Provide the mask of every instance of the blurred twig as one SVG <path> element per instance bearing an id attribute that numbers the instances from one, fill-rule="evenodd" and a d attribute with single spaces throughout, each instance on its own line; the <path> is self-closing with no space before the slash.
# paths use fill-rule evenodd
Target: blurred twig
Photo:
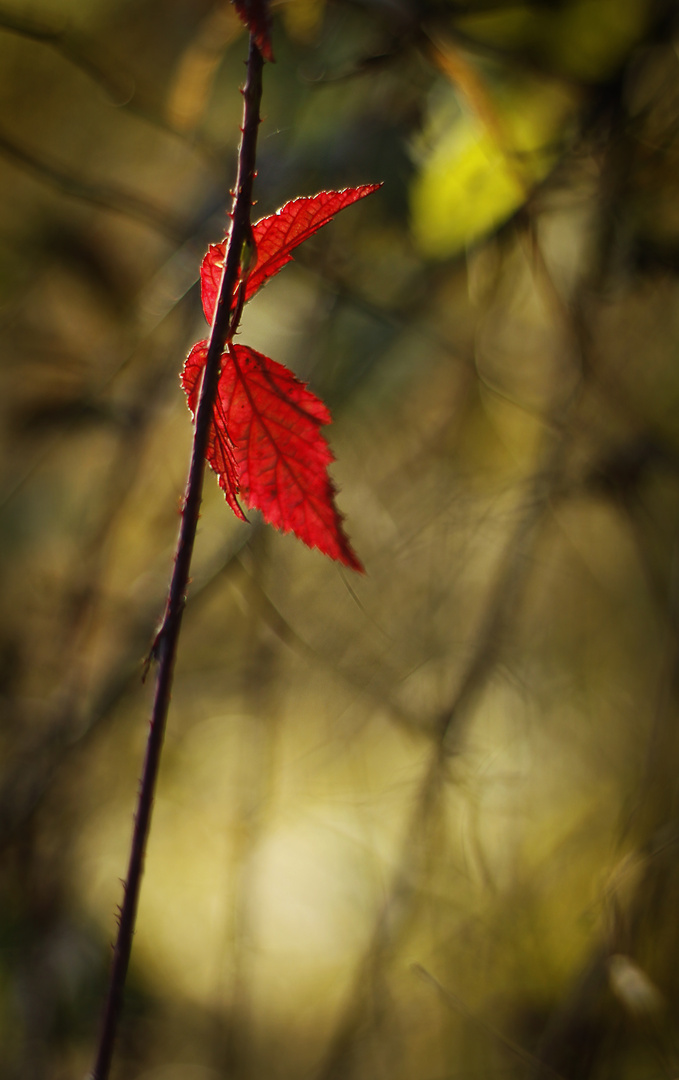
<path id="1" fill-rule="evenodd" d="M 531 568 L 531 555 L 553 491 L 559 482 L 569 435 L 561 405 L 556 438 L 548 431 L 542 466 L 536 467 L 532 490 L 519 512 L 518 521 L 507 543 L 495 578 L 488 590 L 485 608 L 470 657 L 452 699 L 432 720 L 434 745 L 419 783 L 412 813 L 406 827 L 394 875 L 378 914 L 368 946 L 358 966 L 347 1001 L 319 1074 L 319 1080 L 336 1080 L 345 1075 L 358 1030 L 364 1023 L 367 1010 L 366 995 L 370 993 L 389 951 L 403 934 L 411 919 L 413 899 L 421 884 L 426 830 L 437 811 L 448 779 L 448 763 L 452 754 L 458 751 L 464 723 L 471 707 L 495 670 L 500 651 L 517 616 L 521 597 Z M 570 412 L 580 396 L 575 393 L 566 405 L 566 414 Z M 459 744 L 453 747 L 453 735 Z"/>
<path id="2" fill-rule="evenodd" d="M 191 232 L 190 224 L 177 218 L 172 214 L 135 194 L 119 188 L 102 184 L 89 183 L 70 173 L 60 165 L 36 154 L 12 139 L 7 133 L 0 131 L 0 153 L 14 164 L 28 171 L 38 179 L 55 188 L 63 194 L 105 209 L 131 217 L 142 222 L 174 242 L 182 243 Z"/>
<path id="3" fill-rule="evenodd" d="M 0 29 L 50 46 L 68 61 L 83 71 L 104 89 L 114 104 L 126 104 L 134 93 L 135 84 L 132 76 L 122 65 L 105 55 L 99 43 L 74 28 L 65 20 L 60 23 L 23 12 L 18 9 L 1 6 L 0 11 Z"/>
<path id="4" fill-rule="evenodd" d="M 413 971 L 421 980 L 434 988 L 439 996 L 448 1007 L 480 1027 L 493 1041 L 523 1064 L 531 1066 L 536 1063 L 535 1057 L 514 1041 L 471 1011 L 457 995 L 443 986 L 435 976 L 420 964 L 413 964 Z M 547 1075 L 551 1075 L 556 1080 L 561 1080 L 559 1073 L 554 1070 L 547 1070 Z"/>
<path id="5" fill-rule="evenodd" d="M 140 102 L 135 77 L 117 58 L 113 58 L 96 39 L 77 30 L 66 19 L 59 23 L 46 16 L 29 15 L 18 10 L 0 7 L 0 30 L 16 34 L 51 48 L 94 81 L 106 94 L 111 104 L 143 119 L 183 142 L 188 147 L 199 154 L 221 174 L 224 163 L 220 150 L 201 137 L 199 133 L 191 132 L 190 139 L 182 126 L 174 123 L 156 109 Z"/>
<path id="6" fill-rule="evenodd" d="M 364 1029 L 369 995 L 377 984 L 389 953 L 405 931 L 412 915 L 413 900 L 422 881 L 424 839 L 428 825 L 437 813 L 447 781 L 449 757 L 459 751 L 464 722 L 495 670 L 511 627 L 516 625 L 521 599 L 529 577 L 540 531 L 550 510 L 552 498 L 562 490 L 568 454 L 577 431 L 576 416 L 585 388 L 595 381 L 596 362 L 592 353 L 588 321 L 591 311 L 590 294 L 599 294 L 610 265 L 609 254 L 612 237 L 607 215 L 599 237 L 598 259 L 594 273 L 582 281 L 570 311 L 555 293 L 551 296 L 559 316 L 558 325 L 566 341 L 573 368 L 573 383 L 566 398 L 557 393 L 553 407 L 545 419 L 544 438 L 526 498 L 518 512 L 518 520 L 508 540 L 496 574 L 488 590 L 484 608 L 471 653 L 451 701 L 432 720 L 435 743 L 419 784 L 415 804 L 405 831 L 395 873 L 376 919 L 370 941 L 361 959 L 324 1062 L 319 1071 L 319 1080 L 338 1080 L 345 1075 L 360 1031 Z M 544 261 L 535 238 L 538 265 L 544 271 Z M 546 1065 L 546 1076 L 554 1071 Z"/>

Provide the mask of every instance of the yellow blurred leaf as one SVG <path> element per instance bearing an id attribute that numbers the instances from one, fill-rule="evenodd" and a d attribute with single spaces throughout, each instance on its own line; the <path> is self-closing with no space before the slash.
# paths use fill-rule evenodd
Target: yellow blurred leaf
<path id="1" fill-rule="evenodd" d="M 520 207 L 535 184 L 544 179 L 557 160 L 559 138 L 576 102 L 575 94 L 554 83 L 533 82 L 494 100 L 494 121 L 492 125 L 478 115 L 464 112 L 436 137 L 410 190 L 411 226 L 415 242 L 424 255 L 436 258 L 448 257 L 496 229 Z M 440 127 L 434 114 L 430 119 L 433 131 Z"/>

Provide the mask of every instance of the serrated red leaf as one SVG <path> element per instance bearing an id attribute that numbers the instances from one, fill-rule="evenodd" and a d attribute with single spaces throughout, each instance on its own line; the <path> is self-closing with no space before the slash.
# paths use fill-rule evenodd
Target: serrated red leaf
<path id="1" fill-rule="evenodd" d="M 247 520 L 238 502 L 239 482 L 239 473 L 231 437 L 224 424 L 213 422 L 210 427 L 206 459 L 217 475 L 228 504 L 239 519 Z M 194 345 L 185 362 L 181 377 L 181 382 L 187 396 L 189 408 L 195 421 L 203 372 L 207 359 L 208 341 L 201 341 Z"/>
<path id="2" fill-rule="evenodd" d="M 342 518 L 335 504 L 335 489 L 327 470 L 334 457 L 319 428 L 332 421 L 327 407 L 284 366 L 246 346 L 232 345 L 223 357 L 207 457 L 231 506 L 243 518 L 238 502 L 239 495 L 248 507 L 260 510 L 266 521 L 285 532 L 292 532 L 304 542 L 357 571 L 364 571 L 343 529 Z M 188 357 L 181 380 L 195 416 L 201 373 L 206 361 L 207 342 L 199 342 Z"/>
<path id="3" fill-rule="evenodd" d="M 310 197 L 301 197 L 287 203 L 275 213 L 262 219 L 253 226 L 253 235 L 257 250 L 257 259 L 245 285 L 245 301 L 249 300 L 266 282 L 292 260 L 292 250 L 329 222 L 341 210 L 377 190 L 382 184 L 376 183 L 335 191 L 325 191 Z M 228 239 L 218 244 L 210 246 L 201 266 L 201 296 L 206 320 L 211 324 L 219 291 Z"/>
<path id="4" fill-rule="evenodd" d="M 267 0 L 234 0 L 234 5 L 241 20 L 253 36 L 258 47 L 263 56 L 270 62 L 274 61 L 270 38 L 270 19 Z"/>
<path id="5" fill-rule="evenodd" d="M 327 471 L 334 458 L 319 428 L 332 421 L 327 408 L 288 369 L 250 348 L 227 342 L 227 351 L 223 354 L 206 455 L 235 514 L 245 519 L 238 499 L 261 511 L 266 521 L 284 531 L 292 532 L 305 542 L 360 573 L 363 569 L 343 529 L 342 518 L 335 504 L 335 489 Z M 293 258 L 292 250 L 330 221 L 337 212 L 380 188 L 378 183 L 294 199 L 274 214 L 260 220 L 251 228 L 257 256 L 245 281 L 244 302 Z M 211 324 L 222 280 L 228 238 L 220 245 L 211 245 L 201 267 L 201 293 L 206 318 Z M 207 358 L 207 341 L 193 347 L 182 374 L 182 382 L 195 420 L 202 374 Z M 232 308 L 236 302 L 242 281 L 233 288 Z"/>

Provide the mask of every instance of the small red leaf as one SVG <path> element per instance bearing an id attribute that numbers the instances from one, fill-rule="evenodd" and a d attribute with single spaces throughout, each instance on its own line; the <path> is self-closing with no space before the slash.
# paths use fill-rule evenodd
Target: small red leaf
<path id="1" fill-rule="evenodd" d="M 334 502 L 335 489 L 326 469 L 334 457 L 319 428 L 332 421 L 326 406 L 285 367 L 246 346 L 232 345 L 223 358 L 207 458 L 233 510 L 239 494 L 248 506 L 260 510 L 266 521 L 285 532 L 292 532 L 304 542 L 357 571 L 364 571 L 342 527 L 342 518 Z M 201 373 L 205 363 L 207 347 L 203 341 L 193 348 L 185 365 L 182 381 L 192 411 L 195 415 Z"/>
<path id="2" fill-rule="evenodd" d="M 274 59 L 270 39 L 270 20 L 267 0 L 233 0 L 236 10 L 241 20 L 254 37 L 255 42 L 263 56 L 272 63 Z"/>
<path id="3" fill-rule="evenodd" d="M 211 326 L 220 289 L 228 237 L 222 243 L 210 245 L 201 265 L 200 275 L 201 283 L 201 299 L 206 320 Z"/>
<path id="4" fill-rule="evenodd" d="M 257 249 L 257 260 L 247 280 L 244 300 L 249 300 L 268 279 L 280 271 L 293 257 L 291 251 L 330 221 L 336 213 L 378 189 L 382 185 L 377 183 L 335 191 L 325 191 L 311 197 L 301 197 L 287 203 L 275 213 L 262 219 L 253 226 L 253 234 Z M 201 266 L 201 295 L 206 320 L 211 324 L 221 281 L 227 240 L 219 244 L 210 246 Z"/>
<path id="5" fill-rule="evenodd" d="M 220 486 L 225 493 L 226 501 L 237 517 L 244 521 L 247 520 L 238 502 L 239 482 L 239 474 L 232 441 L 225 425 L 218 420 L 216 424 L 212 423 L 209 431 L 206 458 L 211 467 L 218 476 Z M 200 341 L 193 347 L 186 360 L 181 377 L 181 383 L 187 395 L 189 408 L 195 421 L 203 372 L 207 359 L 208 341 Z"/>

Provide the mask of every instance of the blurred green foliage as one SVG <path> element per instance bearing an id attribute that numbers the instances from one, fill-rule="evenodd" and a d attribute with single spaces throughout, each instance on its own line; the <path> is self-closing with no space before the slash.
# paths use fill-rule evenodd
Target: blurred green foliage
<path id="1" fill-rule="evenodd" d="M 677 1075 L 679 799 L 677 545 L 679 514 L 679 191 L 679 13 L 673 0 L 395 0 L 290 0 L 273 6 L 275 65 L 266 65 L 256 212 L 320 189 L 384 179 L 384 188 L 317 235 L 246 310 L 247 341 L 307 378 L 333 409 L 334 472 L 349 533 L 369 573 L 358 579 L 274 530 L 236 522 L 208 476 L 115 1075 L 153 1080 L 217 1080 L 221 1077 L 429 1080 L 466 1076 L 648 1079 Z M 143 660 L 164 607 L 192 428 L 177 378 L 186 350 L 204 331 L 196 281 L 204 247 L 224 234 L 240 119 L 245 36 L 229 4 L 212 0 L 17 1 L 0 5 L 0 446 L 0 1074 L 12 1080 L 83 1077 L 92 1062 L 153 687 L 141 681 Z"/>

